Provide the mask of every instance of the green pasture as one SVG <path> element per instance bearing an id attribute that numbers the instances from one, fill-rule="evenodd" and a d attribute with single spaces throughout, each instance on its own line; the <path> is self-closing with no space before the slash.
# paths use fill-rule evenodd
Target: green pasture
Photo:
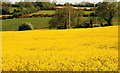
<path id="1" fill-rule="evenodd" d="M 38 17 L 36 18 L 24 18 L 16 19 L 12 19 L 2 20 L 2 30 L 5 31 L 14 31 L 18 30 L 18 28 L 22 23 L 27 22 L 32 23 L 34 27 L 34 28 L 39 27 L 44 27 L 49 25 L 49 19 L 50 21 L 51 17 L 39 17 L 41 18 Z"/>
<path id="2" fill-rule="evenodd" d="M 95 13 L 95 11 L 84 11 L 84 15 L 85 14 Z"/>
<path id="3" fill-rule="evenodd" d="M 77 7 L 80 8 L 96 8 L 94 7 Z"/>
<path id="4" fill-rule="evenodd" d="M 43 10 L 39 11 L 28 15 L 39 14 L 54 14 L 55 12 L 55 10 Z M 84 11 L 84 15 L 85 14 L 95 13 L 95 11 Z"/>
<path id="5" fill-rule="evenodd" d="M 49 22 L 52 17 L 38 17 L 34 18 L 22 18 L 14 19 L 10 19 L 2 20 L 2 30 L 5 31 L 14 31 L 18 30 L 18 28 L 22 23 L 27 22 L 32 23 L 34 27 L 34 28 L 41 27 L 45 27 L 49 25 Z M 83 16 L 82 21 L 84 21 L 87 22 L 85 21 L 90 22 L 88 21 L 87 21 L 89 17 L 84 17 Z M 118 22 L 113 22 L 113 25 L 118 25 Z M 118 20 L 118 17 L 114 17 L 113 20 Z M 99 23 L 98 25 L 100 25 Z M 81 21 L 80 20 L 80 22 L 81 22 Z M 105 23 L 104 22 L 104 24 L 105 24 Z"/>
<path id="6" fill-rule="evenodd" d="M 15 8 L 17 10 L 18 10 L 17 7 L 8 7 L 10 13 L 13 13 Z"/>
<path id="7" fill-rule="evenodd" d="M 54 14 L 55 12 L 55 10 L 43 10 L 39 11 L 28 15 L 39 14 Z"/>
<path id="8" fill-rule="evenodd" d="M 0 15 L 0 17 L 5 16 L 13 16 L 11 15 Z"/>
<path id="9" fill-rule="evenodd" d="M 94 7 L 73 7 L 76 8 L 96 8 Z M 58 7 L 64 7 L 62 6 L 55 6 Z"/>

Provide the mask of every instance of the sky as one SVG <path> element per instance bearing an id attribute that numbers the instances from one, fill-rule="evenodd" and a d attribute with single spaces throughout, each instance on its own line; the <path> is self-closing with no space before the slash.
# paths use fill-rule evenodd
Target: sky
<path id="1" fill-rule="evenodd" d="M 92 3 L 102 2 L 103 0 L 57 0 L 57 3 L 60 3 L 63 4 L 67 2 L 70 2 L 70 3 L 79 3 L 83 1 L 92 2 Z M 19 2 L 24 0 L 8 0 L 11 1 L 12 3 Z M 53 1 L 53 0 L 50 1 Z M 112 0 L 109 0 L 112 1 Z M 119 0 L 116 1 L 119 1 Z M 108 1 L 108 0 L 107 1 Z M 114 1 L 114 0 L 113 1 Z"/>

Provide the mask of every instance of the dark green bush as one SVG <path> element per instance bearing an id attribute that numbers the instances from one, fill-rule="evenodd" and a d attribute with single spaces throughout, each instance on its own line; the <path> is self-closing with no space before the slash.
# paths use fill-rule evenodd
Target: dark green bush
<path id="1" fill-rule="evenodd" d="M 94 27 L 99 27 L 99 25 L 94 25 Z"/>
<path id="2" fill-rule="evenodd" d="M 23 15 L 23 13 L 21 12 L 15 12 L 13 15 L 13 17 L 17 17 Z"/>
<path id="3" fill-rule="evenodd" d="M 33 29 L 33 25 L 30 23 L 26 23 L 28 22 L 21 24 L 21 27 L 20 25 L 18 31 L 31 30 Z"/>
<path id="4" fill-rule="evenodd" d="M 63 26 L 57 26 L 57 29 L 65 29 L 65 27 Z"/>
<path id="5" fill-rule="evenodd" d="M 90 24 L 89 23 L 85 23 L 83 26 L 83 28 L 89 28 L 90 26 Z"/>

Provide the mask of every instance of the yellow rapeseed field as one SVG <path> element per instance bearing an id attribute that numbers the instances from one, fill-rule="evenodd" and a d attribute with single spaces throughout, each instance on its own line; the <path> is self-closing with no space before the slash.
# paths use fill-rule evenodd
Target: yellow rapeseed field
<path id="1" fill-rule="evenodd" d="M 118 70 L 118 26 L 111 26 L 107 27 L 91 28 L 84 29 L 86 28 L 78 29 L 73 29 L 69 31 L 68 29 L 66 30 L 43 30 L 23 31 L 3 31 L 2 34 L 2 70 L 5 71 L 114 71 Z"/>

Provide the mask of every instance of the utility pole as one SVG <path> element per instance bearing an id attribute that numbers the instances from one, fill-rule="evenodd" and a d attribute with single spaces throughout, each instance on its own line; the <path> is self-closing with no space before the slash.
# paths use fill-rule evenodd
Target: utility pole
<path id="1" fill-rule="evenodd" d="M 69 7 L 69 31 L 70 29 L 70 5 Z"/>
<path id="2" fill-rule="evenodd" d="M 94 1 L 94 9 L 96 5 L 96 4 Z"/>

